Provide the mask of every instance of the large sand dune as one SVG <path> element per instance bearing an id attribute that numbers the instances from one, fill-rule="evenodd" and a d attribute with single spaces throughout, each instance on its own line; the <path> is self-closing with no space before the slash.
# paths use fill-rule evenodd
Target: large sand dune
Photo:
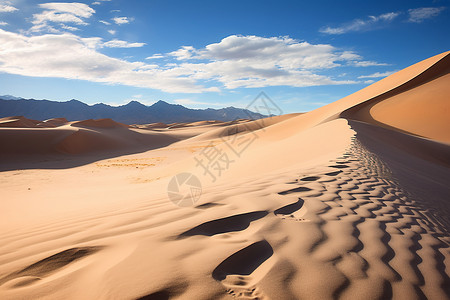
<path id="1" fill-rule="evenodd" d="M 2 193 L 0 227 L 0 299 L 387 299 L 450 299 L 450 184 L 450 123 L 449 119 L 450 53 L 446 52 L 418 63 L 345 98 L 310 112 L 250 121 L 134 125 L 130 127 L 108 120 L 90 120 L 72 123 L 61 119 L 38 121 L 15 117 L 0 120 L 1 161 L 0 186 Z M 178 173 L 194 174 L 203 187 L 199 201 L 178 206 L 169 200 L 167 190 L 172 179 Z M 202 169 L 198 161 L 214 153 L 227 167 L 222 169 Z"/>

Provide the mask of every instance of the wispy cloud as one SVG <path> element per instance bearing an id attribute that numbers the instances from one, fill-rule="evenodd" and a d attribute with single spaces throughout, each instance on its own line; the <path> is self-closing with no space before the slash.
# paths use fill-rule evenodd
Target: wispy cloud
<path id="1" fill-rule="evenodd" d="M 428 19 L 433 18 L 439 15 L 445 8 L 446 7 L 425 7 L 421 8 L 411 9 L 408 10 L 409 17 L 408 22 L 420 23 Z"/>
<path id="2" fill-rule="evenodd" d="M 44 11 L 35 15 L 34 13 L 32 23 L 35 25 L 29 30 L 33 32 L 47 30 L 51 32 L 57 32 L 58 30 L 51 26 L 49 23 L 58 24 L 62 24 L 71 23 L 77 25 L 87 25 L 84 19 L 90 18 L 96 11 L 84 3 L 46 3 L 38 5 L 45 10 Z"/>
<path id="3" fill-rule="evenodd" d="M 76 27 L 70 26 L 63 24 L 61 24 L 61 28 L 67 30 L 72 31 L 76 31 L 80 30 L 80 29 Z"/>
<path id="4" fill-rule="evenodd" d="M 9 4 L 0 4 L 0 12 L 13 12 L 18 10 L 17 8 L 13 6 L 8 3 Z"/>
<path id="5" fill-rule="evenodd" d="M 4 26 L 9 24 L 8 23 L 3 21 L 0 21 L 0 26 Z"/>
<path id="6" fill-rule="evenodd" d="M 359 67 L 363 67 L 380 66 L 386 66 L 390 65 L 386 63 L 382 63 L 371 61 L 354 61 L 352 64 L 355 66 Z"/>
<path id="7" fill-rule="evenodd" d="M 115 39 L 108 41 L 104 42 L 102 38 L 97 37 L 87 38 L 81 38 L 73 35 L 73 37 L 79 38 L 87 47 L 92 49 L 111 48 L 135 48 L 142 47 L 146 45 L 145 43 L 131 42 Z"/>
<path id="8" fill-rule="evenodd" d="M 370 16 L 364 19 L 356 19 L 350 22 L 341 25 L 336 27 L 330 27 L 330 26 L 321 28 L 319 32 L 327 34 L 336 35 L 344 34 L 350 32 L 357 32 L 373 30 L 378 29 L 384 27 L 401 15 L 405 15 L 406 12 L 390 12 L 376 16 Z M 409 9 L 406 14 L 408 17 L 408 22 L 420 23 L 424 21 L 438 16 L 447 7 L 421 7 L 423 8 Z"/>
<path id="9" fill-rule="evenodd" d="M 148 59 L 157 59 L 164 58 L 164 55 L 160 54 L 155 54 L 153 55 L 145 58 Z"/>
<path id="10" fill-rule="evenodd" d="M 131 43 L 121 40 L 114 39 L 114 40 L 109 41 L 102 44 L 103 47 L 114 48 L 133 48 L 142 47 L 146 44 L 144 43 Z"/>
<path id="11" fill-rule="evenodd" d="M 379 78 L 386 77 L 393 74 L 397 72 L 398 71 L 389 71 L 385 72 L 381 72 L 383 73 L 378 72 L 368 75 L 359 76 L 358 78 L 360 79 L 369 78 Z"/>
<path id="12" fill-rule="evenodd" d="M 336 27 L 326 27 L 318 30 L 323 33 L 336 35 L 351 32 L 366 31 L 375 29 L 380 27 L 390 22 L 400 15 L 400 13 L 394 12 L 390 12 L 388 13 L 382 14 L 378 16 L 370 16 L 365 19 L 356 19 L 349 23 Z"/>
<path id="13" fill-rule="evenodd" d="M 112 0 L 99 0 L 94 2 L 93 1 L 92 5 L 101 5 L 103 1 L 104 2 L 108 2 Z"/>

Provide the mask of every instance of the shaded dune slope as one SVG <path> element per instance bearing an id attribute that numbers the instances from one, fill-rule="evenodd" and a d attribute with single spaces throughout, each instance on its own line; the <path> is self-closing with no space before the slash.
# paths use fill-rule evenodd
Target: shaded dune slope
<path id="1" fill-rule="evenodd" d="M 28 119 L 22 116 L 14 116 L 10 117 L 0 118 L 0 127 L 21 128 L 32 128 L 37 127 L 37 125 L 41 122 L 36 120 Z"/>
<path id="2" fill-rule="evenodd" d="M 125 124 L 120 123 L 107 118 L 108 119 L 98 119 L 96 120 L 92 119 L 81 121 L 72 122 L 71 125 L 75 127 L 97 128 L 128 128 L 129 126 Z"/>
<path id="3" fill-rule="evenodd" d="M 427 69 L 415 77 L 401 85 L 386 92 L 347 109 L 340 114 L 342 118 L 357 120 L 383 127 L 421 136 L 445 142 L 450 142 L 450 122 L 448 122 L 448 117 L 450 113 L 450 103 L 449 99 L 450 91 L 450 54 L 447 54 Z"/>

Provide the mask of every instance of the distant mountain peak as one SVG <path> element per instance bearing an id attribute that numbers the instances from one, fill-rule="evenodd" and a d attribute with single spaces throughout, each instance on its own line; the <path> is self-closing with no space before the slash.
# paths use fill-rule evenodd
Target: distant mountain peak
<path id="1" fill-rule="evenodd" d="M 71 99 L 71 100 L 64 102 L 58 102 L 61 103 L 67 103 L 71 105 L 73 107 L 89 107 L 89 105 L 85 103 L 75 99 Z M 45 100 L 54 103 L 58 101 Z M 39 100 L 34 100 L 37 101 L 41 101 Z M 57 117 L 61 117 L 59 116 L 54 116 Z"/>
<path id="2" fill-rule="evenodd" d="M 131 107 L 147 107 L 147 106 L 143 104 L 138 101 L 134 100 L 131 101 L 124 106 Z"/>
<path id="3" fill-rule="evenodd" d="M 7 100 L 20 100 L 24 98 L 18 97 L 17 97 L 10 95 L 2 95 L 1 94 L 0 99 Z"/>
<path id="4" fill-rule="evenodd" d="M 22 99 L 13 101 L 0 98 L 0 118 L 5 117 L 21 115 L 31 119 L 44 120 L 63 117 L 71 121 L 91 119 L 101 119 L 110 118 L 117 122 L 128 124 L 144 124 L 161 122 L 166 123 L 184 122 L 207 121 L 215 120 L 220 121 L 231 121 L 237 119 L 257 119 L 265 117 L 264 115 L 233 107 L 217 109 L 190 109 L 178 104 L 173 104 L 160 100 L 149 107 L 135 100 L 129 102 L 128 104 L 119 106 L 112 106 L 105 104 L 101 104 L 89 105 L 75 99 L 63 102 L 46 100 Z"/>
<path id="5" fill-rule="evenodd" d="M 110 107 L 110 105 L 103 103 L 97 103 L 91 106 L 95 107 Z"/>
<path id="6" fill-rule="evenodd" d="M 174 104 L 171 104 L 162 100 L 158 100 L 157 102 L 152 105 L 153 106 L 171 106 Z"/>
<path id="7" fill-rule="evenodd" d="M 86 104 L 76 99 L 72 99 L 66 102 L 73 103 L 79 103 Z"/>

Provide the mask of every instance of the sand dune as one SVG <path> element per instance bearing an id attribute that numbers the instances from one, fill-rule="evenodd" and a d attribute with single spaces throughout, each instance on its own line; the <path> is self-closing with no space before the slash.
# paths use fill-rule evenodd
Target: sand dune
<path id="1" fill-rule="evenodd" d="M 73 122 L 71 124 L 72 126 L 77 127 L 98 128 L 117 128 L 124 127 L 126 128 L 130 126 L 117 122 L 116 122 L 111 119 L 98 119 L 96 120 L 90 119 L 88 120 Z"/>
<path id="2" fill-rule="evenodd" d="M 65 118 L 53 118 L 51 119 L 45 120 L 37 124 L 36 127 L 41 128 L 53 128 L 65 125 L 70 122 Z"/>
<path id="3" fill-rule="evenodd" d="M 12 117 L 0 118 L 0 127 L 15 128 L 51 128 L 60 126 L 64 125 L 68 123 L 67 119 L 63 118 L 55 118 L 43 121 L 39 121 L 26 118 L 22 116 L 14 116 Z"/>
<path id="4" fill-rule="evenodd" d="M 450 54 L 446 52 L 423 61 L 388 77 L 352 95 L 308 113 L 287 115 L 260 120 L 239 120 L 232 122 L 204 122 L 124 126 L 111 120 L 90 120 L 72 123 L 61 120 L 34 121 L 16 117 L 0 119 L 0 152 L 3 158 L 0 186 L 2 193 L 0 227 L 0 299 L 7 299 L 392 299 L 450 299 L 450 204 L 450 166 L 448 105 Z M 174 175 L 189 172 L 201 181 L 201 198 L 190 206 L 180 207 L 169 201 L 167 190 Z M 198 160 L 214 153 L 229 164 L 225 170 L 210 169 L 211 174 L 200 167 Z M 38 128 L 41 123 L 48 123 L 49 128 Z"/>
<path id="5" fill-rule="evenodd" d="M 10 117 L 0 118 L 0 127 L 22 128 L 32 128 L 37 126 L 40 122 L 35 120 L 28 119 L 22 116 L 14 116 Z"/>
<path id="6" fill-rule="evenodd" d="M 167 124 L 159 122 L 160 123 L 153 123 L 141 125 L 139 124 L 135 124 L 131 126 L 137 128 L 142 129 L 146 129 L 163 128 L 167 128 L 168 126 Z"/>
<path id="7" fill-rule="evenodd" d="M 450 103 L 447 96 L 450 95 L 450 88 L 448 84 L 450 79 L 450 75 L 448 74 L 437 79 L 398 95 L 372 105 L 369 108 L 371 117 L 376 121 L 403 131 L 435 140 L 446 142 L 450 142 L 449 138 L 450 126 L 449 122 L 447 122 L 448 112 L 450 112 Z M 407 110 L 403 109 L 406 105 Z M 427 98 L 427 101 L 422 100 Z"/>
<path id="8" fill-rule="evenodd" d="M 116 154 L 134 153 L 166 146 L 181 139 L 172 134 L 164 134 L 129 128 L 125 125 L 109 119 L 78 121 L 80 122 L 68 122 L 64 119 L 52 119 L 41 122 L 27 119 L 23 117 L 18 118 L 12 117 L 3 121 L 3 127 L 0 132 L 0 138 L 3 142 L 0 146 L 1 162 L 11 162 L 25 158 L 29 160 L 40 160 L 42 155 L 74 154 L 93 155 L 111 152 Z"/>
<path id="9" fill-rule="evenodd" d="M 448 113 L 450 110 L 450 104 L 448 97 L 450 90 L 448 83 L 450 79 L 449 71 L 450 67 L 450 54 L 448 53 L 428 69 L 404 84 L 383 94 L 350 108 L 342 113 L 342 117 L 359 120 L 421 136 L 445 142 L 450 142 L 450 125 L 447 119 Z"/>

